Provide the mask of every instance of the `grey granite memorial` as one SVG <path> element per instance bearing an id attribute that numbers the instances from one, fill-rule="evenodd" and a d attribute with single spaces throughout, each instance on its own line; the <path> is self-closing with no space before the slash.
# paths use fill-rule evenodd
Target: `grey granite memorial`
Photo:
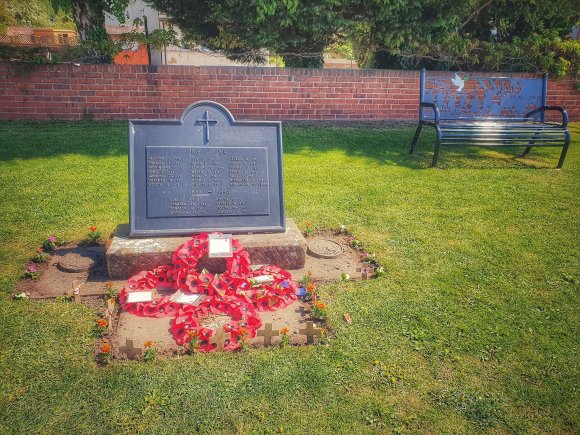
<path id="1" fill-rule="evenodd" d="M 129 120 L 130 235 L 136 237 L 186 235 L 203 231 L 226 231 L 230 233 L 259 232 L 284 232 L 285 226 L 282 180 L 282 144 L 281 123 L 276 121 L 236 121 L 226 108 L 214 102 L 201 102 L 188 106 L 180 120 Z"/>
<path id="2" fill-rule="evenodd" d="M 285 220 L 283 194 L 281 123 L 276 121 L 236 121 L 225 107 L 215 102 L 204 101 L 189 105 L 179 120 L 129 120 L 129 225 L 119 225 L 107 253 L 108 274 L 114 279 L 126 278 L 139 271 L 170 263 L 172 252 L 191 235 L 203 232 L 233 233 L 248 250 L 254 263 L 267 263 L 290 269 L 303 267 L 305 259 L 305 244 L 301 233 L 291 219 Z M 218 272 L 220 267 L 218 259 L 215 268 Z"/>

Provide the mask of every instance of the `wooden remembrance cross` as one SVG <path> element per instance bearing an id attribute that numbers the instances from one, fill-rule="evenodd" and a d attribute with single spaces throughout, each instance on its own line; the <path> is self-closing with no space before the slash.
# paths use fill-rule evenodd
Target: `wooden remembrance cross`
<path id="1" fill-rule="evenodd" d="M 142 349 L 140 348 L 135 348 L 134 345 L 133 340 L 126 339 L 126 344 L 125 346 L 120 348 L 119 350 L 125 354 L 126 354 L 129 359 L 133 360 L 135 359 L 142 354 Z"/>
<path id="2" fill-rule="evenodd" d="M 259 330 L 257 333 L 258 336 L 263 336 L 264 338 L 264 346 L 270 346 L 271 344 L 271 340 L 273 336 L 278 336 L 280 332 L 272 330 L 272 325 L 271 323 L 267 323 L 264 325 L 264 329 Z"/>
<path id="3" fill-rule="evenodd" d="M 311 344 L 314 342 L 313 337 L 316 336 L 320 338 L 321 336 L 321 329 L 313 327 L 313 322 L 311 321 L 307 321 L 306 324 L 306 328 L 302 329 L 299 330 L 300 334 L 305 335 L 307 338 L 306 344 Z"/>
<path id="4" fill-rule="evenodd" d="M 225 333 L 223 326 L 218 326 L 211 338 L 210 340 L 210 344 L 215 344 L 217 348 L 218 351 L 223 351 L 226 340 L 227 341 L 231 339 L 231 334 L 229 333 Z"/>

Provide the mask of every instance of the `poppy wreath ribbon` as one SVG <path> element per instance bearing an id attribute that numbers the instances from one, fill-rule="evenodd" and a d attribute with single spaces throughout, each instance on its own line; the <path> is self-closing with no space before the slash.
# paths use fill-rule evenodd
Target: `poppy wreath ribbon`
<path id="1" fill-rule="evenodd" d="M 254 338 L 262 323 L 258 314 L 262 311 L 274 311 L 285 307 L 295 302 L 298 287 L 287 270 L 271 265 L 265 265 L 255 270 L 251 268 L 250 255 L 236 239 L 232 239 L 233 255 L 227 260 L 225 273 L 215 274 L 196 268 L 200 259 L 208 253 L 209 237 L 206 232 L 193 237 L 178 247 L 172 257 L 172 265 L 160 266 L 150 271 L 142 271 L 131 277 L 120 293 L 119 300 L 122 309 L 138 316 L 159 318 L 169 316 L 174 317 L 171 322 L 172 336 L 179 345 L 186 345 L 193 337 L 197 337 L 200 351 L 211 351 L 217 349 L 212 339 L 218 328 L 223 328 L 224 334 L 231 334 L 224 344 L 224 350 L 233 350 L 239 347 L 241 339 Z M 188 294 L 202 294 L 206 297 L 199 305 L 186 305 L 173 302 L 170 295 L 166 294 L 152 301 L 133 303 L 128 303 L 128 295 L 133 292 L 140 292 L 158 289 L 165 293 L 179 291 Z M 229 317 L 230 321 L 210 329 L 202 320 L 212 315 Z M 268 278 L 262 282 L 255 278 L 264 276 Z"/>

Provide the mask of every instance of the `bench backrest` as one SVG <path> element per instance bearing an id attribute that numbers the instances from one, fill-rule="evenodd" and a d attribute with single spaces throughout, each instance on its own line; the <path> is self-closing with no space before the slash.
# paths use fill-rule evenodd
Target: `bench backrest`
<path id="1" fill-rule="evenodd" d="M 421 102 L 435 103 L 440 111 L 440 119 L 455 120 L 480 120 L 491 119 L 496 120 L 507 119 L 512 120 L 524 117 L 528 112 L 546 104 L 547 84 L 547 75 L 540 78 L 494 77 L 480 77 L 462 72 L 428 72 L 422 68 L 420 79 Z M 433 110 L 429 108 L 420 108 L 420 120 L 433 120 Z M 543 112 L 529 119 L 544 121 Z"/>

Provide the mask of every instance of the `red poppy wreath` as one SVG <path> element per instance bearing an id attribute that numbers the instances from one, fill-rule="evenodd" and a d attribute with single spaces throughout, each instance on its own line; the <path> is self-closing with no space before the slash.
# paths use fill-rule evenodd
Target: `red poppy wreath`
<path id="1" fill-rule="evenodd" d="M 163 317 L 172 316 L 171 329 L 175 341 L 180 345 L 186 345 L 194 336 L 198 341 L 200 351 L 212 351 L 217 349 L 211 339 L 221 327 L 225 333 L 231 336 L 224 346 L 224 350 L 233 350 L 238 348 L 241 337 L 253 338 L 262 324 L 259 315 L 259 311 L 273 311 L 286 307 L 295 301 L 298 289 L 289 272 L 276 266 L 263 266 L 256 270 L 252 270 L 248 252 L 242 247 L 238 240 L 232 239 L 233 254 L 227 261 L 226 271 L 218 275 L 196 269 L 199 259 L 208 253 L 209 237 L 205 232 L 192 238 L 177 248 L 172 257 L 172 265 L 158 267 L 150 271 L 143 271 L 131 277 L 119 295 L 119 299 L 122 309 L 142 317 Z M 142 292 L 159 288 L 175 292 L 180 291 L 185 294 L 200 294 L 206 296 L 199 305 L 186 305 L 172 300 L 172 293 L 147 302 L 128 303 L 128 295 L 133 292 Z M 205 321 L 213 316 L 218 316 L 228 321 L 215 324 Z M 268 275 L 267 283 L 254 278 Z"/>

